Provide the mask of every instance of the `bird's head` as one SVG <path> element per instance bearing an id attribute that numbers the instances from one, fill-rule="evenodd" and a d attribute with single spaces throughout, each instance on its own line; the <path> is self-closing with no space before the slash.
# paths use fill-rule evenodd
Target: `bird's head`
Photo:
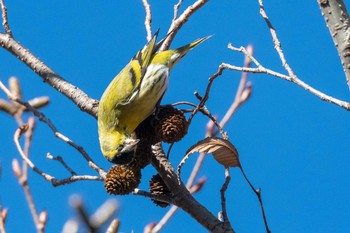
<path id="1" fill-rule="evenodd" d="M 134 157 L 134 154 L 136 146 L 139 140 L 128 136 L 124 134 L 119 134 L 115 132 L 116 133 L 105 135 L 101 137 L 100 136 L 100 141 L 101 149 L 102 153 L 107 160 L 113 163 L 118 164 L 127 164 L 127 163 L 131 162 Z"/>

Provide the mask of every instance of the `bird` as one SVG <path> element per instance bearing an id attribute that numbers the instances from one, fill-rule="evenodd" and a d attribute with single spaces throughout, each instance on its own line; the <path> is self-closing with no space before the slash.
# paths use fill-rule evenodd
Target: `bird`
<path id="1" fill-rule="evenodd" d="M 98 132 L 101 151 L 104 157 L 109 161 L 116 164 L 124 164 L 128 163 L 132 160 L 134 151 L 139 140 L 136 136 L 134 131 L 140 123 L 153 113 L 168 87 L 168 82 L 171 69 L 192 49 L 209 38 L 210 36 L 204 37 L 196 40 L 191 43 L 173 50 L 158 51 L 167 36 L 158 43 L 156 43 L 158 32 L 156 32 L 151 39 L 131 60 L 110 83 L 104 92 L 99 102 L 98 115 Z"/>

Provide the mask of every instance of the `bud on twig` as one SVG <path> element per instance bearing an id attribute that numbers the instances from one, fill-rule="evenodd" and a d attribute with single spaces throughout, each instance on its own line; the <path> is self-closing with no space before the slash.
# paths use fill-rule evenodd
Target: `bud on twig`
<path id="1" fill-rule="evenodd" d="M 20 165 L 17 159 L 13 159 L 12 162 L 12 168 L 15 175 L 18 179 L 21 178 L 22 174 L 22 172 L 20 166 Z"/>
<path id="2" fill-rule="evenodd" d="M 22 93 L 20 83 L 18 79 L 19 78 L 13 77 L 12 76 L 9 80 L 9 88 L 10 92 L 17 98 L 20 99 L 22 99 Z"/>

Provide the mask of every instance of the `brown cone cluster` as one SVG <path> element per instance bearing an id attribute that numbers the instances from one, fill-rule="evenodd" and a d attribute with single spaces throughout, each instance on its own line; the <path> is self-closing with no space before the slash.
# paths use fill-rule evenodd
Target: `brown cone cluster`
<path id="1" fill-rule="evenodd" d="M 142 122 L 135 131 L 137 138 L 141 141 L 137 142 L 137 146 L 131 162 L 127 164 L 118 164 L 113 166 L 107 173 L 105 181 L 105 189 L 109 194 L 124 195 L 131 193 L 139 185 L 141 177 L 141 170 L 151 162 L 152 156 L 152 151 L 151 146 L 159 141 L 163 141 L 169 143 L 179 142 L 187 133 L 188 127 L 188 123 L 182 111 L 176 109 L 170 105 L 159 106 L 157 114 L 152 115 Z M 152 193 L 157 194 L 172 195 L 159 175 L 155 175 L 150 182 L 150 189 Z M 158 205 L 164 207 L 168 206 L 168 203 L 153 201 Z"/>
<path id="2" fill-rule="evenodd" d="M 161 140 L 168 143 L 172 143 L 180 141 L 187 133 L 188 127 L 188 123 L 185 117 L 183 112 L 175 108 L 170 105 L 165 105 L 167 106 L 162 106 L 159 110 L 157 117 L 157 123 L 155 127 L 156 132 L 159 132 Z"/>
<path id="3" fill-rule="evenodd" d="M 141 169 L 133 163 L 125 165 L 114 165 L 107 173 L 104 185 L 106 190 L 109 194 L 120 195 L 125 195 L 130 193 L 136 188 L 137 188 L 140 182 L 141 178 Z"/>
<path id="4" fill-rule="evenodd" d="M 149 183 L 150 183 L 150 192 L 155 195 L 163 195 L 172 196 L 172 194 L 169 190 L 168 188 L 159 174 L 155 174 L 157 175 L 153 175 Z M 156 205 L 164 208 L 168 206 L 170 205 L 168 203 L 155 200 L 152 200 Z"/>

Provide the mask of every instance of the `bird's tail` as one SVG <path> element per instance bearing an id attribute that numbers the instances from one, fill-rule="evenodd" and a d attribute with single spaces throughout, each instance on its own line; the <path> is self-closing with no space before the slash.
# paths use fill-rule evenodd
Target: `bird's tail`
<path id="1" fill-rule="evenodd" d="M 205 41 L 211 37 L 213 36 L 211 35 L 198 39 L 191 43 L 180 48 L 178 49 L 185 48 L 189 48 L 189 50 L 190 50 L 200 44 Z"/>

